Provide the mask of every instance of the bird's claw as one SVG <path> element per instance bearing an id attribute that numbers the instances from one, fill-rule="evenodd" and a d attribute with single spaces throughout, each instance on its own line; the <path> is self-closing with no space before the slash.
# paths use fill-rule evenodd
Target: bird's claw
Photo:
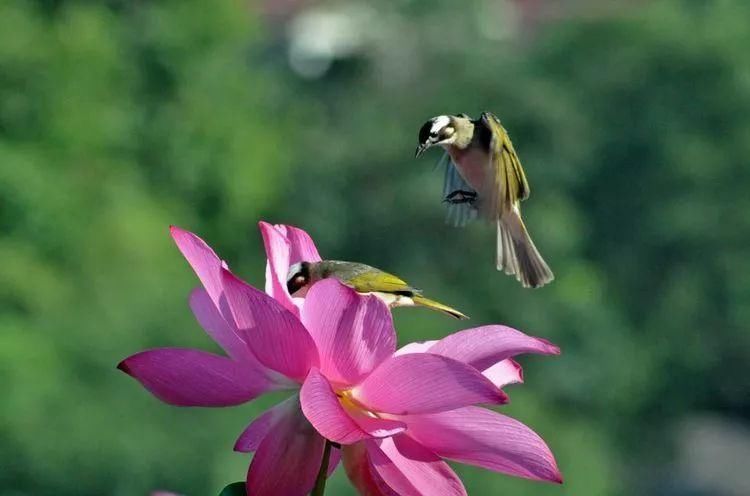
<path id="1" fill-rule="evenodd" d="M 473 204 L 477 201 L 477 193 L 473 191 L 459 190 L 455 190 L 446 196 L 443 201 L 446 203 L 455 204 L 462 204 L 466 203 Z"/>

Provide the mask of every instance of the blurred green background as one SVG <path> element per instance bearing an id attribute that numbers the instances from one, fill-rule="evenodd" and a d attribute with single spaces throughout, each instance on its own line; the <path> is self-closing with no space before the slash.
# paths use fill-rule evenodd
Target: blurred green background
<path id="1" fill-rule="evenodd" d="M 185 299 L 197 281 L 169 238 L 167 225 L 176 224 L 200 234 L 250 283 L 262 285 L 264 261 L 257 220 L 296 224 L 311 233 L 325 257 L 363 261 L 394 272 L 472 316 L 471 325 L 502 322 L 562 345 L 561 357 L 522 357 L 527 384 L 508 388 L 514 402 L 503 410 L 535 428 L 551 445 L 566 479 L 563 486 L 549 486 L 458 466 L 470 494 L 557 495 L 748 495 L 750 452 L 750 170 L 750 3 L 743 0 L 627 2 L 601 1 L 272 1 L 2 0 L 0 12 L 0 495 L 144 495 L 160 487 L 192 496 L 214 495 L 227 483 L 244 478 L 249 457 L 230 451 L 237 434 L 273 397 L 234 409 L 178 409 L 161 404 L 114 367 L 121 358 L 149 346 L 186 346 L 217 349 L 193 320 Z M 460 231 L 444 225 L 437 150 L 413 160 L 418 127 L 433 114 L 495 111 L 509 130 L 533 187 L 525 209 L 528 227 L 558 278 L 552 285 L 532 292 L 494 270 L 494 230 L 478 223 Z M 436 338 L 464 326 L 427 310 L 400 310 L 395 315 L 401 341 Z M 331 495 L 354 494 L 340 469 L 329 486 Z"/>

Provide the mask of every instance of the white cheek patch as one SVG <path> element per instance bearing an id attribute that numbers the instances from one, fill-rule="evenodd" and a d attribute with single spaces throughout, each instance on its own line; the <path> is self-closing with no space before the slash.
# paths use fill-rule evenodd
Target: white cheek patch
<path id="1" fill-rule="evenodd" d="M 432 125 L 431 130 L 431 134 L 437 134 L 439 130 L 451 123 L 448 116 L 442 115 L 437 117 L 436 117 Z"/>
<path id="2" fill-rule="evenodd" d="M 287 282 L 296 274 L 300 271 L 302 267 L 302 263 L 295 263 L 290 266 L 287 275 Z"/>

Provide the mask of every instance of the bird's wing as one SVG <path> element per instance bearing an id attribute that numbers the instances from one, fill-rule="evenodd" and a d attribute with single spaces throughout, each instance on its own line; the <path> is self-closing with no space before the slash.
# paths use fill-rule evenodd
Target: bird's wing
<path id="1" fill-rule="evenodd" d="M 446 152 L 438 163 L 439 168 L 441 164 L 445 167 L 444 179 L 443 198 L 453 192 L 458 190 L 476 193 L 476 191 L 462 178 L 447 152 Z M 477 211 L 475 207 L 468 203 L 455 204 L 446 202 L 446 223 L 455 227 L 463 227 L 470 221 L 477 217 Z"/>
<path id="2" fill-rule="evenodd" d="M 354 275 L 345 282 L 354 288 L 356 291 L 362 293 L 377 292 L 406 294 L 419 294 L 420 291 L 412 287 L 406 282 L 396 276 L 376 269 Z"/>
<path id="3" fill-rule="evenodd" d="M 510 208 L 518 201 L 526 200 L 530 193 L 530 188 L 520 161 L 507 132 L 493 113 L 483 112 L 480 122 L 490 130 L 492 136 L 489 155 L 490 165 L 494 172 L 495 183 L 490 198 L 490 203 L 495 209 L 502 204 L 503 208 Z"/>

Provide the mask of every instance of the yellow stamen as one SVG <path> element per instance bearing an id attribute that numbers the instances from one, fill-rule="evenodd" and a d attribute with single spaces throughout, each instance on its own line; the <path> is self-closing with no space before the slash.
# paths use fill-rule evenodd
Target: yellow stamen
<path id="1" fill-rule="evenodd" d="M 375 413 L 370 411 L 354 398 L 351 388 L 346 390 L 343 390 L 336 393 L 343 408 L 351 413 L 355 413 L 363 414 L 370 417 L 376 418 L 378 417 Z"/>

